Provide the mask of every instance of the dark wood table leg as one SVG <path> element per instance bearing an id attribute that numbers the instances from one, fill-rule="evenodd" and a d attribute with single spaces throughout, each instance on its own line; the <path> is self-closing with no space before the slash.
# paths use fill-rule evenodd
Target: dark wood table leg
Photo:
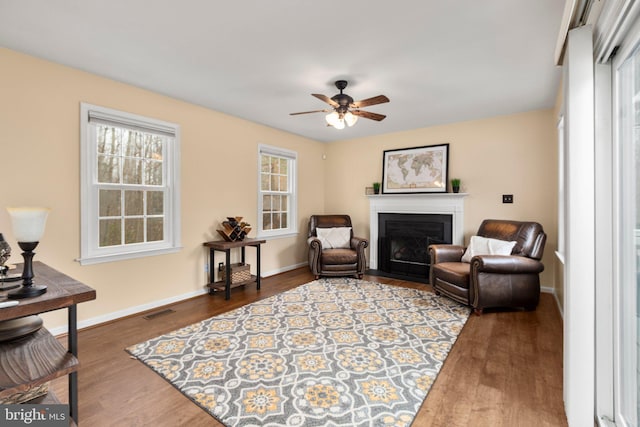
<path id="1" fill-rule="evenodd" d="M 215 275 L 214 271 L 215 261 L 215 249 L 211 248 L 210 249 L 208 275 L 209 273 L 208 283 L 213 283 Z M 214 289 L 210 288 L 208 293 L 213 294 Z"/>
<path id="2" fill-rule="evenodd" d="M 226 249 L 228 250 L 225 250 L 225 257 L 226 263 L 225 267 L 226 271 L 225 284 L 225 299 L 228 300 L 230 299 L 231 279 L 232 279 L 231 275 L 230 254 L 230 249 Z"/>
<path id="3" fill-rule="evenodd" d="M 68 351 L 72 353 L 77 359 L 78 353 L 77 322 L 77 308 L 75 304 L 68 307 Z M 78 371 L 69 374 L 68 378 L 69 394 L 70 416 L 78 426 Z"/>
<path id="4" fill-rule="evenodd" d="M 260 250 L 260 244 L 256 245 L 255 244 L 256 250 L 256 257 L 257 267 L 256 271 L 257 275 L 256 280 L 257 285 L 257 289 L 260 290 L 261 275 L 261 271 Z"/>

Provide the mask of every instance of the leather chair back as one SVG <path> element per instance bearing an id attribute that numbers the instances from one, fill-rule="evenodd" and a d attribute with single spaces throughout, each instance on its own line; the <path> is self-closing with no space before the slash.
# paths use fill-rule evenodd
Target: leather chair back
<path id="1" fill-rule="evenodd" d="M 352 227 L 351 219 L 349 215 L 311 215 L 309 221 L 308 237 L 317 237 L 316 228 L 348 227 Z M 351 237 L 353 237 L 353 228 L 351 231 Z"/>
<path id="2" fill-rule="evenodd" d="M 538 260 L 542 259 L 546 239 L 546 235 L 541 225 L 536 222 L 525 222 L 506 220 L 487 219 L 483 221 L 478 230 L 478 235 L 484 237 L 517 242 L 512 251 L 512 255 L 524 256 Z"/>

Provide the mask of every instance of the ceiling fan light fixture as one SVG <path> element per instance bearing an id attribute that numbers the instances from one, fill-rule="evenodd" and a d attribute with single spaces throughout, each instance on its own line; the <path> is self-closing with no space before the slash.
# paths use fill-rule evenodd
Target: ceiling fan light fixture
<path id="1" fill-rule="evenodd" d="M 348 112 L 344 114 L 344 120 L 349 127 L 353 126 L 357 121 L 358 119 L 358 117 L 350 112 L 349 110 Z"/>
<path id="2" fill-rule="evenodd" d="M 333 111 L 325 117 L 326 120 L 329 125 L 332 126 L 337 129 L 343 129 L 345 126 L 344 121 L 340 116 L 340 115 L 337 111 Z"/>
<path id="3" fill-rule="evenodd" d="M 389 99 L 384 95 L 380 95 L 358 101 L 354 101 L 352 97 L 342 92 L 347 87 L 347 81 L 343 80 L 339 80 L 334 83 L 341 92 L 331 97 L 320 94 L 312 94 L 312 96 L 330 105 L 334 111 L 325 109 L 292 113 L 289 115 L 295 115 L 324 112 L 330 112 L 325 117 L 326 122 L 331 126 L 337 129 L 342 129 L 346 126 L 352 127 L 358 120 L 360 116 L 370 120 L 381 121 L 387 116 L 381 114 L 365 111 L 360 108 L 389 102 Z M 353 111 L 349 110 L 353 107 Z"/>

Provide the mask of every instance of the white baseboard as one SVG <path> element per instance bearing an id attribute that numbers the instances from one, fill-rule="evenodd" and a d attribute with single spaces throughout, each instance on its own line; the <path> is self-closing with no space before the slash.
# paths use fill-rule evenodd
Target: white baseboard
<path id="1" fill-rule="evenodd" d="M 551 287 L 541 286 L 541 292 L 553 294 L 552 295 L 555 301 L 560 314 L 562 319 L 564 320 L 564 317 L 562 308 L 557 294 L 555 290 L 555 288 Z"/>
<path id="2" fill-rule="evenodd" d="M 208 293 L 208 289 L 202 289 L 200 290 L 170 297 L 165 299 L 153 301 L 148 303 L 132 307 L 84 320 L 78 322 L 77 328 L 80 329 L 90 327 L 135 314 L 153 309 L 159 307 L 178 302 L 197 296 Z M 68 328 L 66 325 L 49 329 L 52 335 L 56 336 L 58 335 L 68 333 Z"/>
<path id="3" fill-rule="evenodd" d="M 307 261 L 302 263 L 300 263 L 289 266 L 283 267 L 278 269 L 272 270 L 265 272 L 261 272 L 261 276 L 264 277 L 269 277 L 278 274 L 293 270 L 304 266 L 308 265 Z"/>
<path id="4" fill-rule="evenodd" d="M 78 322 L 78 329 L 94 326 L 128 316 L 185 300 L 197 296 L 209 293 L 207 289 L 199 290 L 155 301 L 113 312 L 103 315 L 84 320 Z M 288 271 L 307 265 L 307 262 L 265 272 L 261 272 L 261 277 L 267 277 Z M 65 326 L 55 327 L 48 330 L 55 336 L 68 333 L 68 328 L 65 324 Z"/>
<path id="5" fill-rule="evenodd" d="M 556 303 L 558 309 L 561 317 L 563 320 L 564 322 L 564 314 L 561 303 L 560 302 L 557 293 L 554 292 L 554 296 Z"/>

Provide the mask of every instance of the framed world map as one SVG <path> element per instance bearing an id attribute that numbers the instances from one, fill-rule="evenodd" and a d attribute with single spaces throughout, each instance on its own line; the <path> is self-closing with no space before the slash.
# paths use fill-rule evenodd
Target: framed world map
<path id="1" fill-rule="evenodd" d="M 382 193 L 411 193 L 446 192 L 448 179 L 448 156 L 449 144 L 427 146 L 389 150 L 385 150 L 383 154 L 383 172 Z"/>

